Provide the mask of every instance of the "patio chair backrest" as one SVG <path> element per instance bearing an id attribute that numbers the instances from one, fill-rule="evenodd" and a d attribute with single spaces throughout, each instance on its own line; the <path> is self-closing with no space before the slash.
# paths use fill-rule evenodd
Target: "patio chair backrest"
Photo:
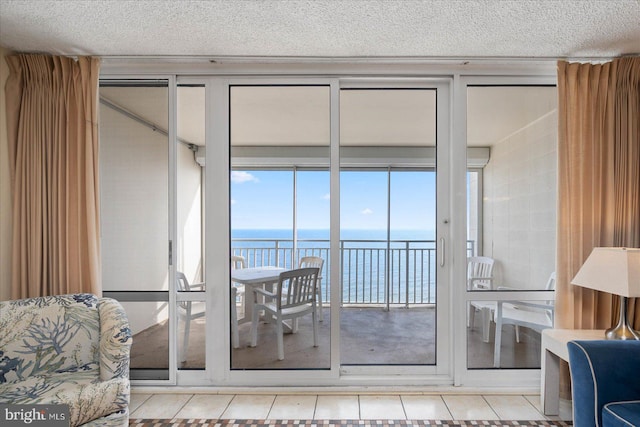
<path id="1" fill-rule="evenodd" d="M 481 289 L 493 289 L 492 279 L 493 281 L 493 275 L 494 259 L 489 257 L 480 256 L 476 257 L 469 257 L 468 259 L 467 272 L 468 290 Z"/>
<path id="2" fill-rule="evenodd" d="M 316 256 L 307 256 L 300 258 L 299 268 L 303 268 L 316 267 L 319 269 L 319 275 L 318 279 L 321 279 L 322 272 L 324 263 L 324 259 L 320 257 Z"/>
<path id="3" fill-rule="evenodd" d="M 277 301 L 279 310 L 307 304 L 315 304 L 316 298 L 316 289 L 319 270 L 317 267 L 309 267 L 282 272 L 279 276 L 278 287 L 277 291 L 278 295 Z"/>
<path id="4" fill-rule="evenodd" d="M 234 269 L 242 269 L 246 268 L 246 262 L 244 257 L 239 255 L 232 255 L 231 258 L 231 268 Z"/>
<path id="5" fill-rule="evenodd" d="M 555 271 L 550 274 L 549 278 L 545 287 L 545 290 L 550 291 L 555 291 L 556 285 L 556 273 Z M 550 308 L 548 312 L 548 316 L 549 316 L 552 322 L 553 322 L 554 313 L 555 305 L 555 299 L 553 300 L 547 300 L 546 302 L 549 306 Z"/>
<path id="6" fill-rule="evenodd" d="M 176 276 L 177 288 L 178 292 L 189 292 L 191 291 L 189 283 L 184 273 L 177 271 Z M 190 306 L 190 302 L 186 301 L 180 301 L 178 304 L 179 307 L 186 310 Z"/>

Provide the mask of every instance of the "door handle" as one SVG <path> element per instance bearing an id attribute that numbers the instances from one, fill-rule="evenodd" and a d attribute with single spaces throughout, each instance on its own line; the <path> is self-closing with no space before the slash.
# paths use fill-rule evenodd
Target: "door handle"
<path id="1" fill-rule="evenodd" d="M 444 238 L 440 238 L 441 247 L 440 262 L 440 267 L 444 267 L 445 263 L 445 240 Z"/>

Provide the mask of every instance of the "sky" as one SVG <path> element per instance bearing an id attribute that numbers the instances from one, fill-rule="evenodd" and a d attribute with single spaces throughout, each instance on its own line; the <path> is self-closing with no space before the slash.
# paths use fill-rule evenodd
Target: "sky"
<path id="1" fill-rule="evenodd" d="M 233 229 L 293 229 L 293 171 L 259 171 L 246 170 L 231 172 L 231 208 Z M 386 171 L 343 171 L 340 176 L 341 194 L 341 229 L 387 230 L 388 175 Z M 392 171 L 390 183 L 391 191 L 391 230 L 435 230 L 435 172 L 409 171 Z M 330 190 L 328 171 L 297 171 L 297 190 L 298 194 L 297 223 L 298 229 L 329 229 Z"/>

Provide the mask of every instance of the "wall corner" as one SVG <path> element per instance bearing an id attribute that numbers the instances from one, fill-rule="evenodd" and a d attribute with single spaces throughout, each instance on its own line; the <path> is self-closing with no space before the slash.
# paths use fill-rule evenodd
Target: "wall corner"
<path id="1" fill-rule="evenodd" d="M 11 184 L 9 166 L 9 158 L 6 116 L 5 91 L 5 84 L 9 74 L 9 69 L 6 62 L 5 57 L 13 52 L 1 46 L 0 47 L 0 301 L 9 300 L 11 297 L 11 287 L 12 237 L 12 213 Z"/>

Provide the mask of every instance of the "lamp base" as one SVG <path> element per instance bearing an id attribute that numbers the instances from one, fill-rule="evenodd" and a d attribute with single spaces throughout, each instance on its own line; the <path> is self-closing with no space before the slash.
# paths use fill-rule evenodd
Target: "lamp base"
<path id="1" fill-rule="evenodd" d="M 606 339 L 631 340 L 640 340 L 640 333 L 632 328 L 629 323 L 627 313 L 627 297 L 621 297 L 620 304 L 620 314 L 618 324 L 614 327 L 610 329 L 606 330 L 605 335 Z"/>
<path id="2" fill-rule="evenodd" d="M 606 339 L 629 340 L 640 340 L 640 333 L 631 328 L 629 325 L 617 325 L 616 327 L 606 330 L 605 335 Z"/>

